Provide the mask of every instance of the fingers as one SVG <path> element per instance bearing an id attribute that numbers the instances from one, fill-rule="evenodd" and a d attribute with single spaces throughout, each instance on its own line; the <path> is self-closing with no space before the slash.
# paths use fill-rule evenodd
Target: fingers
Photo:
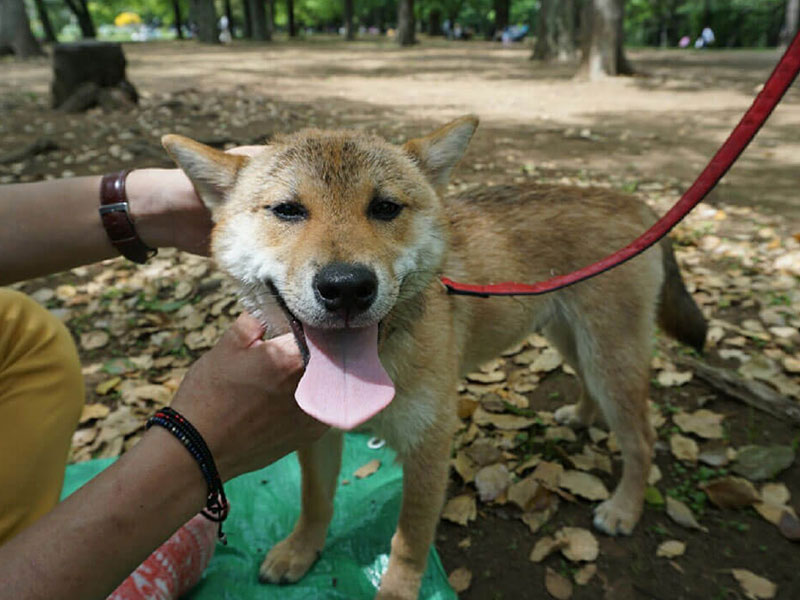
<path id="1" fill-rule="evenodd" d="M 243 312 L 237 319 L 231 327 L 227 335 L 231 336 L 236 340 L 236 344 L 243 348 L 248 348 L 261 341 L 264 332 L 264 328 L 259 321 L 246 312 Z"/>
<path id="2" fill-rule="evenodd" d="M 291 372 L 299 372 L 303 367 L 303 361 L 298 347 L 293 334 L 289 333 L 271 339 L 265 342 L 265 348 L 276 369 L 284 369 Z"/>

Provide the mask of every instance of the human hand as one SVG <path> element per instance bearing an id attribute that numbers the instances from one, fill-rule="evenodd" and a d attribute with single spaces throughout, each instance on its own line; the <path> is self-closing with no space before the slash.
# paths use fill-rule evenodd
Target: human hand
<path id="1" fill-rule="evenodd" d="M 303 370 L 303 362 L 293 336 L 289 334 L 265 341 L 261 339 L 264 330 L 254 318 L 245 313 L 241 315 L 215 346 L 191 367 L 173 400 L 172 406 L 186 417 L 202 435 L 211 451 L 223 480 L 263 467 L 321 436 L 328 428 L 306 414 L 298 407 L 294 399 L 294 392 Z"/>
<path id="2" fill-rule="evenodd" d="M 126 188 L 131 214 L 140 238 L 149 246 L 155 248 L 174 247 L 184 251 L 205 256 L 209 255 L 210 236 L 213 225 L 210 212 L 196 194 L 195 190 L 187 176 L 179 169 L 161 169 L 149 168 L 133 170 L 127 177 Z M 252 156 L 262 151 L 264 146 L 250 146 L 233 147 L 229 153 Z"/>

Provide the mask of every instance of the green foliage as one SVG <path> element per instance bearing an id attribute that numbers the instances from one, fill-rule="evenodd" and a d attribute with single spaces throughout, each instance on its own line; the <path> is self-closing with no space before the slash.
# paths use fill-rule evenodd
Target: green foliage
<path id="1" fill-rule="evenodd" d="M 784 0 L 627 0 L 625 27 L 627 43 L 637 45 L 663 45 L 674 47 L 682 36 L 689 36 L 693 44 L 705 25 L 711 27 L 716 39 L 713 47 L 770 46 L 775 45 L 783 21 L 785 6 Z"/>
<path id="2" fill-rule="evenodd" d="M 784 16 L 785 0 L 627 0 L 625 16 L 626 44 L 675 47 L 682 36 L 689 36 L 693 43 L 705 25 L 711 26 L 716 38 L 714 47 L 775 46 Z M 473 32 L 475 38 L 480 39 L 493 29 L 494 15 L 494 0 L 417 0 L 415 8 L 417 18 L 427 32 L 429 22 L 438 20 L 440 27 L 448 19 Z M 96 26 L 112 25 L 115 17 L 122 12 L 137 13 L 146 24 L 172 25 L 173 19 L 172 0 L 89 0 L 88 5 Z M 295 0 L 295 21 L 299 27 L 327 31 L 337 30 L 342 24 L 344 0 Z M 354 0 L 354 21 L 356 26 L 390 28 L 396 26 L 397 0 Z M 510 4 L 510 23 L 517 25 L 527 24 L 535 33 L 541 0 L 512 0 Z M 44 0 L 55 30 L 68 38 L 76 36 L 71 14 L 63 0 Z M 281 29 L 287 25 L 286 0 L 274 0 L 276 26 Z M 231 0 L 234 20 L 240 32 L 244 16 L 244 0 Z M 41 36 L 41 26 L 30 1 L 29 9 L 34 30 Z M 189 16 L 188 0 L 179 0 L 184 20 Z M 223 15 L 224 0 L 215 0 L 218 14 Z M 580 6 L 591 0 L 575 0 L 576 14 L 580 14 Z"/>

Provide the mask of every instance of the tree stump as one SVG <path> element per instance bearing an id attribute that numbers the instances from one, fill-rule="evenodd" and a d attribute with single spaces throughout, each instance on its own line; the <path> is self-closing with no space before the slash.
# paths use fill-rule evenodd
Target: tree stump
<path id="1" fill-rule="evenodd" d="M 123 108 L 138 101 L 138 95 L 134 87 L 126 78 L 125 73 L 126 61 L 120 44 L 108 42 L 82 41 L 81 42 L 55 45 L 53 51 L 53 80 L 51 88 L 54 108 L 68 112 L 79 112 L 100 104 L 105 109 Z"/>

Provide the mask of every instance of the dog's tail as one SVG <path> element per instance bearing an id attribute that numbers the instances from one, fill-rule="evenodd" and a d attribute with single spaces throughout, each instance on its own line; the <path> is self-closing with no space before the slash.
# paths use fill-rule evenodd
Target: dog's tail
<path id="1" fill-rule="evenodd" d="M 694 348 L 699 352 L 703 351 L 707 330 L 707 323 L 701 311 L 686 288 L 673 251 L 671 241 L 666 237 L 661 243 L 664 278 L 661 291 L 658 318 L 658 322 L 661 328 L 676 339 Z"/>

